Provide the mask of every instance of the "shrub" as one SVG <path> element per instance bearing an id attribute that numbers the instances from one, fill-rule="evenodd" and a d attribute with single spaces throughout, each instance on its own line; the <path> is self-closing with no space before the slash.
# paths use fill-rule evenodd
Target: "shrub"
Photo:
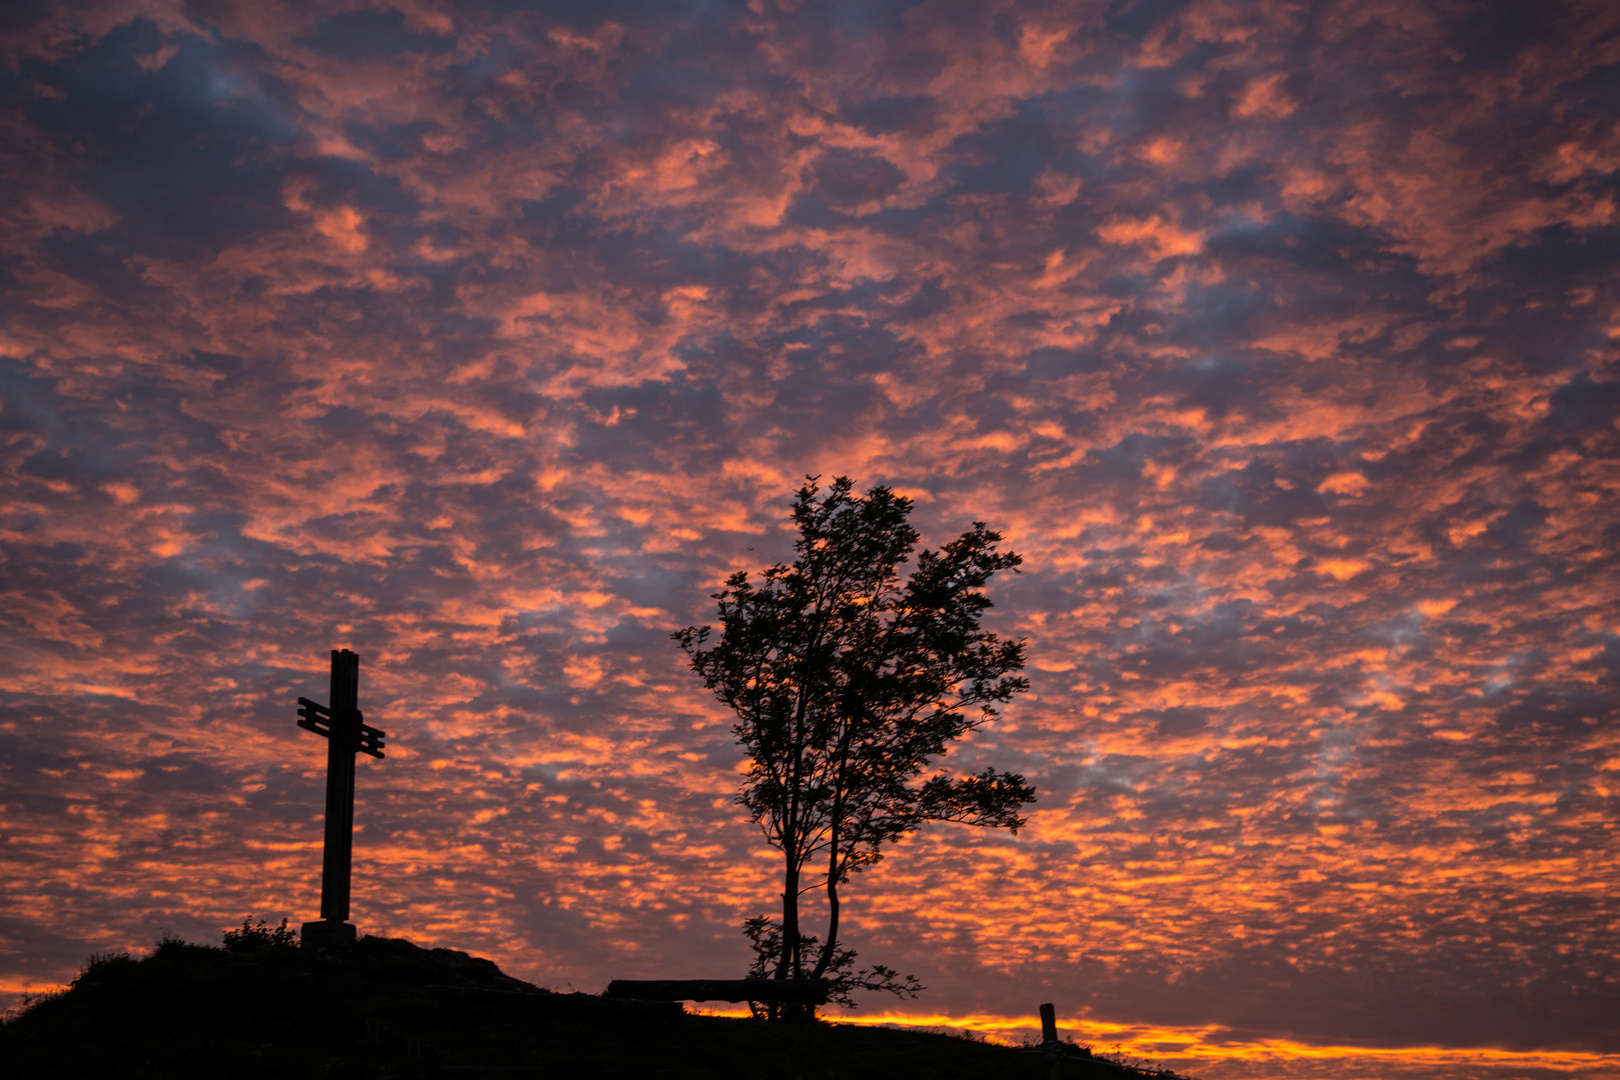
<path id="1" fill-rule="evenodd" d="M 118 950 L 92 953 L 86 960 L 78 976 L 74 981 L 74 986 L 86 981 L 91 981 L 126 970 L 137 963 L 128 951 Z"/>
<path id="2" fill-rule="evenodd" d="M 271 928 L 261 919 L 255 926 L 251 915 L 244 918 L 241 928 L 224 931 L 223 944 L 226 951 L 250 953 L 270 949 L 291 948 L 297 946 L 297 935 L 288 926 L 288 918 L 282 918 L 279 927 Z"/>
<path id="3" fill-rule="evenodd" d="M 174 958 L 199 947 L 187 942 L 172 930 L 160 927 L 158 937 L 152 947 L 151 958 L 159 957 Z"/>

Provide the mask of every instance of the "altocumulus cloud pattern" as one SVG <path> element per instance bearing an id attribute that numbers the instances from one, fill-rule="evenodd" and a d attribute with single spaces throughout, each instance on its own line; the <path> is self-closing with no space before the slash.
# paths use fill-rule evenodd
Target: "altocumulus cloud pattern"
<path id="1" fill-rule="evenodd" d="M 995 590 L 989 626 L 1028 639 L 1033 692 L 946 761 L 1021 769 L 1041 791 L 1020 837 L 934 826 L 849 889 L 853 945 L 931 986 L 904 1014 L 1012 1032 L 1046 999 L 1080 1032 L 1210 1076 L 1615 1074 L 1620 791 L 1619 430 L 1620 16 L 1608 2 L 624 3 L 185 4 L 180 1 L 12 5 L 3 37 L 0 386 L 0 686 L 0 985 L 12 995 L 69 979 L 89 950 L 147 944 L 162 926 L 207 941 L 248 912 L 314 917 L 324 748 L 293 728 L 293 699 L 323 692 L 326 649 L 359 651 L 365 715 L 391 733 L 389 762 L 360 766 L 355 907 L 362 928 L 482 952 L 525 978 L 594 990 L 614 976 L 737 977 L 746 963 L 738 922 L 774 906 L 775 864 L 731 801 L 739 763 L 726 714 L 683 668 L 668 631 L 707 619 L 724 576 L 789 556 L 788 495 L 805 473 L 889 484 L 914 498 L 927 543 L 987 519 L 1027 563 Z"/>

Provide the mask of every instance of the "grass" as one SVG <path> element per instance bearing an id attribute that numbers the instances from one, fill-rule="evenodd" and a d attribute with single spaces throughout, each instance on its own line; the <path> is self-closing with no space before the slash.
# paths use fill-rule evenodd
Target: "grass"
<path id="1" fill-rule="evenodd" d="M 552 993 L 503 975 L 493 963 L 448 950 L 424 950 L 402 939 L 366 938 L 342 953 L 319 954 L 258 935 L 219 949 L 165 938 L 145 957 L 98 953 L 67 990 L 34 1000 L 0 1026 L 0 1062 L 7 1077 L 284 1078 L 547 1077 L 771 1078 L 775 1080 L 869 1077 L 903 1080 L 1112 1080 L 1173 1074 L 1147 1072 L 1064 1048 L 1058 1059 L 961 1037 L 834 1023 L 791 1025 L 687 1014 L 679 1005 Z"/>

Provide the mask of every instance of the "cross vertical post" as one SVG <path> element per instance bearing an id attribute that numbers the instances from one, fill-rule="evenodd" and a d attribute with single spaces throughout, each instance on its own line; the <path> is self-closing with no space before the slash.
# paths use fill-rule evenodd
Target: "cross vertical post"
<path id="1" fill-rule="evenodd" d="M 330 704 L 323 866 L 320 916 L 323 921 L 345 923 L 349 920 L 355 761 L 359 733 L 350 731 L 361 723 L 358 705 L 358 655 L 348 650 L 334 650 L 331 657 Z"/>
<path id="2" fill-rule="evenodd" d="M 299 726 L 328 738 L 328 751 L 320 921 L 303 923 L 302 938 L 305 944 L 326 947 L 355 942 L 357 930 L 349 921 L 356 752 L 383 758 L 385 732 L 364 723 L 358 704 L 358 655 L 346 649 L 331 651 L 330 705 L 324 706 L 300 696 Z"/>

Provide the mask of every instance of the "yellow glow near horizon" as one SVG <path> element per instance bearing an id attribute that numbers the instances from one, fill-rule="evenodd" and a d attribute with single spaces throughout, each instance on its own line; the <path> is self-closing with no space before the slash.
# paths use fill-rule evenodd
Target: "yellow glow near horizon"
<path id="1" fill-rule="evenodd" d="M 1285 1039 L 1241 1040 L 1222 1038 L 1230 1029 L 1216 1024 L 1194 1027 L 1116 1023 L 1099 1021 L 1065 1022 L 1058 1022 L 1059 1037 L 1100 1052 L 1162 1064 L 1179 1072 L 1197 1064 L 1246 1063 L 1251 1065 L 1337 1062 L 1356 1070 L 1375 1063 L 1432 1070 L 1474 1066 L 1530 1068 L 1597 1078 L 1620 1075 L 1620 1055 L 1576 1052 L 1516 1051 L 1485 1047 L 1446 1047 L 1440 1046 L 1368 1047 L 1309 1044 Z M 829 1015 L 825 1019 L 840 1024 L 954 1031 L 984 1036 L 990 1042 L 1012 1046 L 1039 1041 L 1040 1017 L 988 1014 L 952 1015 L 888 1011 Z M 711 1007 L 706 1005 L 688 1008 L 701 1016 L 748 1017 L 747 1007 Z M 1264 1080 L 1264 1072 L 1244 1071 L 1249 1080 Z"/>

